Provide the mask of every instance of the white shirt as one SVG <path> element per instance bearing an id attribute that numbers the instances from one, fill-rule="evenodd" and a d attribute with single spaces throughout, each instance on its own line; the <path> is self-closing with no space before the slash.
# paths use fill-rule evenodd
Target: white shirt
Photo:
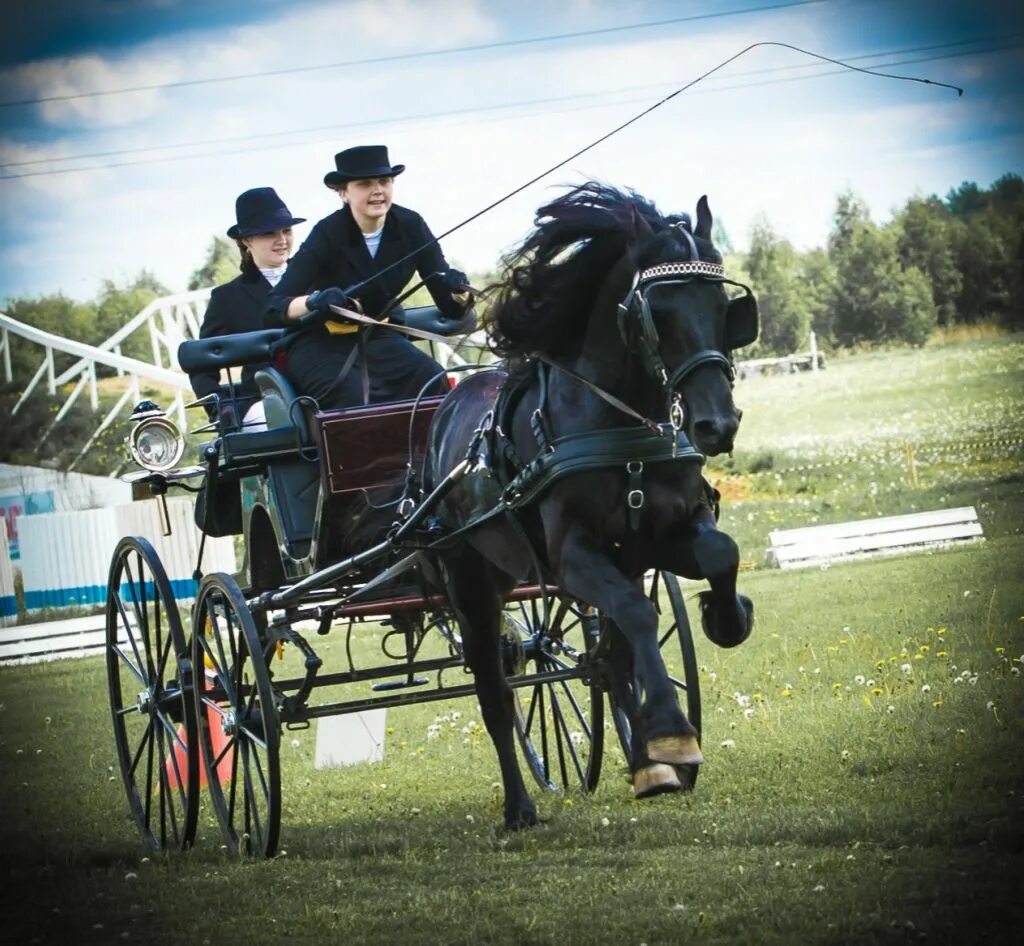
<path id="1" fill-rule="evenodd" d="M 276 268 L 260 268 L 260 272 L 273 288 L 275 287 L 285 272 L 287 267 L 287 262 Z"/>
<path id="2" fill-rule="evenodd" d="M 384 227 L 382 226 L 372 233 L 363 233 L 364 240 L 371 257 L 375 257 L 379 247 Z"/>

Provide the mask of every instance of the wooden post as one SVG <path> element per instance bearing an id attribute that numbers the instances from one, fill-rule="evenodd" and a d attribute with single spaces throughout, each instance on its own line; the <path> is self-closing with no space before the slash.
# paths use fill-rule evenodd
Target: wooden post
<path id="1" fill-rule="evenodd" d="M 914 446 L 910 443 L 905 443 L 904 447 L 908 470 L 908 477 L 911 485 L 914 489 L 918 487 L 918 479 L 916 467 L 915 452 Z"/>

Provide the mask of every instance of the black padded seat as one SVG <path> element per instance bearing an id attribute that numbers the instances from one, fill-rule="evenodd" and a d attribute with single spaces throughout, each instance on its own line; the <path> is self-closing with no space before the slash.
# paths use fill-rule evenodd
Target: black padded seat
<path id="1" fill-rule="evenodd" d="M 271 358 L 271 348 L 287 331 L 282 328 L 238 333 L 186 341 L 179 346 L 177 356 L 179 365 L 183 371 L 190 374 L 200 371 L 215 371 L 225 367 L 234 367 L 269 362 Z"/>

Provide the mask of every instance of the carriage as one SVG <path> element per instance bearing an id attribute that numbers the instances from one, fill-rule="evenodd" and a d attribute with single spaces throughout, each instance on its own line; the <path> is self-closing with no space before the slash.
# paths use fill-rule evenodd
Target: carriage
<path id="1" fill-rule="evenodd" d="M 409 458 L 420 453 L 440 397 L 320 413 L 302 405 L 282 372 L 270 366 L 257 373 L 269 429 L 249 433 L 233 420 L 245 413 L 229 386 L 222 386 L 223 411 L 199 451 L 201 465 L 176 468 L 181 452 L 173 425 L 152 406 L 137 413 L 129 444 L 143 468 L 128 478 L 150 490 L 159 504 L 169 489 L 199 490 L 195 518 L 204 536 L 240 535 L 245 552 L 241 583 L 226 573 L 201 574 L 189 609 L 180 604 L 157 553 L 144 537 L 123 538 L 112 555 L 107 594 L 107 669 L 118 758 L 133 818 L 150 848 L 187 848 L 195 839 L 201 790 L 204 783 L 229 851 L 271 857 L 279 844 L 281 813 L 281 730 L 305 728 L 317 718 L 468 696 L 462 641 L 449 604 L 430 573 L 435 524 L 424 514 L 413 517 L 390 505 L 391 535 L 357 554 L 339 558 L 340 532 L 353 505 L 393 494 L 410 475 Z M 537 583 L 519 583 L 506 600 L 501 644 L 507 677 L 516 694 L 515 726 L 523 761 L 539 786 L 547 791 L 594 790 L 601 774 L 606 738 L 617 738 L 629 758 L 630 713 L 610 694 L 600 612 Z M 700 726 L 700 700 L 693 640 L 678 579 L 667 573 L 651 572 L 645 591 L 663 614 L 660 646 L 671 649 L 682 670 L 673 677 L 695 726 Z M 178 356 L 183 369 L 193 371 L 267 363 L 283 329 L 185 342 Z M 378 666 L 354 664 L 351 641 L 375 621 L 385 623 Z M 465 331 L 466 324 L 442 323 L 431 308 L 406 310 L 406 324 L 448 333 Z M 347 657 L 342 668 L 326 668 L 315 647 L 328 635 L 344 636 Z"/>
<path id="2" fill-rule="evenodd" d="M 544 207 L 487 319 L 491 343 L 506 365 L 471 372 L 444 397 L 321 412 L 273 366 L 255 372 L 269 428 L 248 432 L 229 421 L 243 410 L 223 410 L 197 466 L 177 470 L 181 437 L 157 409 L 141 410 L 129 443 L 142 469 L 135 477 L 159 498 L 174 487 L 198 490 L 197 519 L 204 535 L 240 535 L 245 550 L 242 585 L 227 574 L 200 575 L 191 611 L 183 617 L 161 563 L 145 539 L 125 537 L 115 551 L 107 587 L 107 667 L 117 750 L 132 815 L 150 846 L 187 848 L 195 837 L 200 787 L 205 781 L 228 850 L 267 857 L 278 847 L 281 812 L 280 729 L 307 727 L 313 719 L 476 694 L 502 772 L 505 827 L 522 829 L 538 822 L 515 751 L 543 790 L 595 789 L 608 737 L 614 731 L 639 798 L 693 787 L 700 763 L 700 699 L 693 639 L 677 575 L 709 582 L 699 596 L 702 631 L 716 646 L 742 644 L 753 627 L 753 604 L 736 590 L 739 549 L 717 525 L 701 470 L 706 455 L 731 451 L 741 415 L 733 400 L 733 352 L 758 337 L 757 306 L 749 287 L 728 279 L 711 240 L 712 217 L 705 197 L 698 202 L 695 225 L 686 214 L 666 217 L 640 195 L 590 183 Z M 178 360 L 187 371 L 272 363 L 282 336 L 267 331 L 184 343 Z M 426 309 L 406 312 L 404 329 L 434 337 L 463 330 Z M 353 641 L 377 621 L 385 626 L 378 660 L 356 663 Z M 312 641 L 341 636 L 342 667 L 329 670 Z"/>

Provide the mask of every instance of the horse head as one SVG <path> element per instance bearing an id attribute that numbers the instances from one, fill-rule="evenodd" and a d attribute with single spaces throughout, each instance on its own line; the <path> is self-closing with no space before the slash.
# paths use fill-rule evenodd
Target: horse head
<path id="1" fill-rule="evenodd" d="M 618 328 L 628 351 L 641 362 L 648 384 L 657 388 L 670 418 L 676 425 L 684 425 L 688 436 L 702 453 L 713 455 L 731 451 L 742 414 L 733 401 L 733 351 L 756 340 L 757 333 L 757 306 L 749 288 L 726 278 L 720 255 L 711 241 L 712 216 L 705 196 L 698 202 L 696 228 L 686 215 L 664 218 L 662 226 L 637 243 L 628 264 L 619 265 L 609 278 L 621 280 L 624 267 L 629 274 L 629 286 L 618 306 Z M 726 285 L 739 286 L 745 293 L 730 301 L 725 290 Z"/>

